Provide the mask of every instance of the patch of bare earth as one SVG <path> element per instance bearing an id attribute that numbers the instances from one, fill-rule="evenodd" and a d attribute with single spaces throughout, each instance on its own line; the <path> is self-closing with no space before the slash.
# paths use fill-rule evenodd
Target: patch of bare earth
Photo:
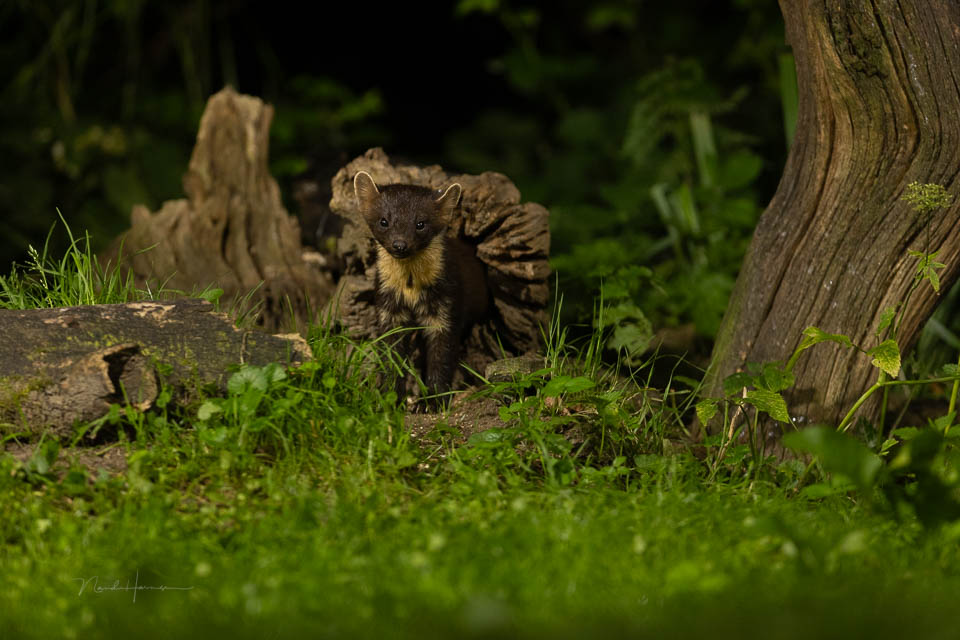
<path id="1" fill-rule="evenodd" d="M 112 475 L 124 473 L 127 469 L 127 457 L 124 449 L 116 446 L 90 447 L 79 446 L 72 448 L 62 448 L 53 467 L 53 471 L 61 478 L 72 466 L 79 466 L 85 468 L 91 475 L 96 476 L 101 469 Z M 33 457 L 39 445 L 35 443 L 18 443 L 10 442 L 5 445 L 4 451 L 22 463 L 25 463 Z"/>
<path id="2" fill-rule="evenodd" d="M 474 434 L 496 428 L 502 428 L 510 426 L 500 418 L 499 407 L 503 404 L 493 397 L 469 389 L 454 396 L 447 413 L 408 413 L 405 418 L 405 425 L 410 432 L 412 439 L 423 444 L 442 439 L 453 445 L 465 444 Z M 568 419 L 558 424 L 559 432 L 576 447 L 584 443 L 588 429 L 583 427 L 596 417 L 596 411 L 591 407 L 574 406 L 568 407 L 560 407 L 556 411 L 558 417 L 564 417 Z"/>
<path id="3" fill-rule="evenodd" d="M 465 443 L 473 434 L 494 428 L 503 427 L 505 423 L 499 417 L 499 403 L 491 397 L 468 390 L 454 395 L 447 413 L 408 413 L 405 419 L 405 425 L 409 430 L 413 440 L 423 441 L 438 427 L 447 427 L 454 443 Z"/>

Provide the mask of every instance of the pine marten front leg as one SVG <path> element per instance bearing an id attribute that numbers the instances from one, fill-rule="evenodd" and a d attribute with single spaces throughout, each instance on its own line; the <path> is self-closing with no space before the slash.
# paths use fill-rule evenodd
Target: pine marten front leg
<path id="1" fill-rule="evenodd" d="M 417 316 L 412 311 L 401 306 L 391 309 L 393 300 L 387 295 L 378 300 L 380 307 L 380 335 L 393 331 L 397 331 L 387 339 L 396 356 L 404 362 L 411 362 L 415 349 L 419 346 L 427 395 L 422 408 L 440 408 L 446 404 L 446 393 L 450 390 L 455 369 L 458 346 L 453 334 L 448 313 L 443 309 Z M 406 372 L 399 371 L 395 386 L 398 398 L 404 398 L 406 391 Z"/>
<path id="2" fill-rule="evenodd" d="M 425 354 L 425 381 L 428 393 L 434 396 L 431 403 L 435 407 L 445 406 L 447 400 L 446 393 L 450 390 L 455 369 L 458 346 L 451 315 L 451 301 L 445 297 L 440 300 L 436 310 L 423 317 Z"/>
<path id="3" fill-rule="evenodd" d="M 400 329 L 386 339 L 387 343 L 403 364 L 410 362 L 414 349 L 414 332 L 411 328 L 415 325 L 410 312 L 399 305 L 390 296 L 378 295 L 377 302 L 379 309 L 379 330 L 381 336 L 397 329 Z M 403 399 L 406 394 L 406 371 L 401 363 L 397 372 L 394 387 L 398 399 Z"/>

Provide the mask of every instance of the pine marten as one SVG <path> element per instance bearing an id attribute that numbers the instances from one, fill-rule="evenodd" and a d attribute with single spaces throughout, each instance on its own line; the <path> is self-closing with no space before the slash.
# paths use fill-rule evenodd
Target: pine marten
<path id="1" fill-rule="evenodd" d="M 463 339 L 470 326 L 486 314 L 489 304 L 485 269 L 470 246 L 446 233 L 457 208 L 462 190 L 460 184 L 452 184 L 441 193 L 422 186 L 395 184 L 378 187 L 368 173 L 361 171 L 354 177 L 354 186 L 361 213 L 377 243 L 376 282 L 376 303 L 381 334 L 395 328 L 420 328 L 416 331 L 403 331 L 393 345 L 400 356 L 409 360 L 416 346 L 420 347 L 423 363 L 419 368 L 429 393 L 434 394 L 433 405 L 440 405 L 445 400 L 437 395 L 449 391 Z M 402 378 L 397 383 L 398 397 L 404 397 L 404 382 Z"/>

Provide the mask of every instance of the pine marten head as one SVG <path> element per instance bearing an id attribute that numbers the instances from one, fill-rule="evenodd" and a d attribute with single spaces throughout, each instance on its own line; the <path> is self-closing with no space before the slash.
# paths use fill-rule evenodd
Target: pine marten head
<path id="1" fill-rule="evenodd" d="M 377 242 L 393 257 L 400 260 L 414 256 L 429 246 L 437 237 L 442 237 L 448 226 L 461 194 L 460 184 L 452 184 L 441 194 L 426 187 L 412 185 L 394 184 L 378 187 L 368 173 L 361 171 L 356 174 L 354 181 L 355 191 L 362 215 Z"/>

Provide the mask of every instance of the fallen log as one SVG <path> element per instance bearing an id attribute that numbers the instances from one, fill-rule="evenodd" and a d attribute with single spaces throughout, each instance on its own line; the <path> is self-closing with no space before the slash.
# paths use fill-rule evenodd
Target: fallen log
<path id="1" fill-rule="evenodd" d="M 163 370 L 163 382 L 172 388 L 178 401 L 191 399 L 199 387 L 213 385 L 224 391 L 232 366 L 244 363 L 259 366 L 274 362 L 291 365 L 311 359 L 309 345 L 299 336 L 274 336 L 261 331 L 237 329 L 225 313 L 213 313 L 213 305 L 205 300 L 183 299 L 169 302 L 151 302 L 28 310 L 0 310 L 0 392 L 0 421 L 20 432 L 38 433 L 47 432 L 60 438 L 70 436 L 77 421 L 92 421 L 106 414 L 112 404 L 131 405 L 145 411 L 153 405 L 160 389 L 158 366 Z"/>

